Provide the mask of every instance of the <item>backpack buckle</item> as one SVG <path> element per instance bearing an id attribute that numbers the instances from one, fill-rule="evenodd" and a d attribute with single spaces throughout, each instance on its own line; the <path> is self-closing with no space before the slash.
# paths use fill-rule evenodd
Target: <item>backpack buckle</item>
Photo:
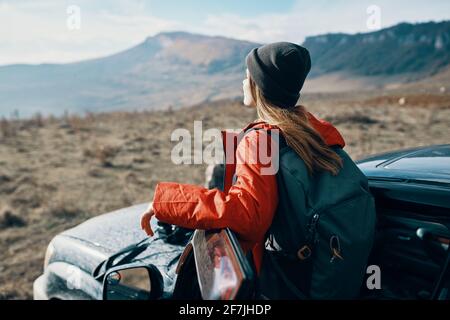
<path id="1" fill-rule="evenodd" d="M 311 248 L 307 245 L 306 245 L 299 249 L 297 253 L 297 257 L 301 260 L 305 260 L 309 258 L 311 256 L 312 252 Z"/>

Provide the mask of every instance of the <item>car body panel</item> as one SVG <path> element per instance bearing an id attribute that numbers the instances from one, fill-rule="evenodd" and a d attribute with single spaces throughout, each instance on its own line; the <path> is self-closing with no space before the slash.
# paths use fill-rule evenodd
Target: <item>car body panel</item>
<path id="1" fill-rule="evenodd" d="M 43 274 L 34 284 L 34 291 L 37 298 L 42 297 L 61 299 L 67 299 L 66 290 L 76 299 L 101 299 L 101 291 L 102 283 L 94 279 L 91 274 L 97 265 L 122 248 L 140 241 L 147 237 L 140 228 L 139 221 L 139 216 L 147 208 L 149 204 L 141 204 L 106 214 L 90 219 L 83 223 L 56 236 L 51 242 L 54 252 L 50 258 L 49 263 Z M 168 243 L 163 235 L 156 219 L 152 219 L 152 227 L 155 232 L 151 245 L 134 259 L 138 261 L 155 265 L 161 273 L 164 283 L 164 296 L 170 295 L 176 280 L 176 269 L 177 263 L 186 245 L 186 242 L 176 244 Z M 82 283 L 84 295 L 69 287 L 75 287 L 74 283 Z"/>
<path id="2" fill-rule="evenodd" d="M 92 218 L 71 229 L 64 231 L 61 235 L 79 239 L 87 240 L 94 246 L 102 248 L 101 250 L 111 253 L 129 244 L 137 242 L 147 237 L 141 230 L 139 217 L 147 208 L 149 204 L 140 204 L 125 208 Z"/>

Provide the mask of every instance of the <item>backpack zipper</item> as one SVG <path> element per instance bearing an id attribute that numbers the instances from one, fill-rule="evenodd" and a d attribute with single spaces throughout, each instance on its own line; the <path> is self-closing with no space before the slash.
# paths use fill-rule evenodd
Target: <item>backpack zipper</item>
<path id="1" fill-rule="evenodd" d="M 307 229 L 306 244 L 297 251 L 296 256 L 298 258 L 301 260 L 306 260 L 310 258 L 312 254 L 313 248 L 316 242 L 316 234 L 317 224 L 320 217 L 319 213 L 314 213 L 307 227 Z"/>
<path id="2" fill-rule="evenodd" d="M 316 235 L 317 228 L 317 224 L 320 218 L 320 217 L 319 213 L 314 213 L 311 219 L 308 230 L 309 235 L 308 233 L 309 244 L 313 245 L 316 241 L 315 237 Z"/>

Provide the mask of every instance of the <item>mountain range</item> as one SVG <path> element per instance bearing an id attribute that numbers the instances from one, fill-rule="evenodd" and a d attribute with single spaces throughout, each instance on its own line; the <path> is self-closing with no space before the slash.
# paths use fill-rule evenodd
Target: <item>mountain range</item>
<path id="1" fill-rule="evenodd" d="M 148 38 L 140 44 L 121 52 L 101 58 L 65 64 L 47 64 L 31 65 L 21 64 L 0 66 L 0 116 L 8 116 L 17 109 L 20 116 L 29 116 L 36 112 L 59 115 L 66 111 L 71 112 L 179 108 L 204 102 L 241 96 L 242 81 L 245 74 L 245 57 L 251 49 L 262 44 L 217 36 L 210 36 L 181 32 L 164 32 Z M 312 61 L 310 80 L 305 87 L 305 92 L 318 92 L 371 89 L 395 82 L 400 83 L 422 80 L 445 71 L 450 63 L 450 21 L 415 24 L 404 23 L 374 32 L 355 34 L 329 34 L 305 38 L 303 45 L 310 50 Z"/>

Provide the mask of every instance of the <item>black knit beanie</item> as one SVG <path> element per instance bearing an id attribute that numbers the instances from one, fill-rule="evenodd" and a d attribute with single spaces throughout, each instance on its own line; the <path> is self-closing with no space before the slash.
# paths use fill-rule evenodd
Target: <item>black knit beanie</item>
<path id="1" fill-rule="evenodd" d="M 254 49 L 247 55 L 246 60 L 247 67 L 252 78 L 261 90 L 264 97 L 277 106 L 283 108 L 289 108 L 295 106 L 300 96 L 300 91 L 311 68 L 311 61 L 309 53 L 307 49 L 294 43 L 284 42 L 278 42 L 265 45 Z"/>

